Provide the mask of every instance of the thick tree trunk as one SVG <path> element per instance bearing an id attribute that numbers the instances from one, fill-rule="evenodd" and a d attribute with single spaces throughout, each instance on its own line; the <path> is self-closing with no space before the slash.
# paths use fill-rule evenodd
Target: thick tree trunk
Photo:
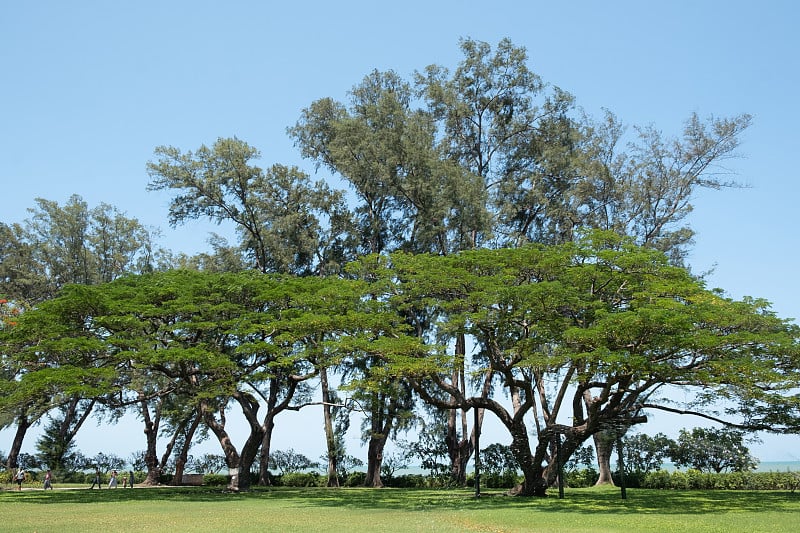
<path id="1" fill-rule="evenodd" d="M 259 450 L 266 436 L 260 433 L 257 434 L 251 433 L 242 449 L 240 457 L 238 483 L 238 487 L 231 490 L 239 490 L 237 491 L 248 490 L 251 486 L 251 472 L 253 464 L 256 462 Z"/>
<path id="2" fill-rule="evenodd" d="M 452 409 L 448 412 L 447 431 L 445 439 L 450 461 L 451 480 L 458 486 L 466 486 L 466 474 L 467 466 L 474 450 L 473 437 L 467 438 L 469 432 L 466 411 L 462 409 Z M 466 383 L 464 374 L 465 338 L 463 334 L 459 334 L 456 339 L 455 350 L 455 358 L 458 362 L 453 369 L 452 382 L 462 393 L 466 394 Z M 473 434 L 477 428 L 473 428 Z"/>
<path id="3" fill-rule="evenodd" d="M 448 422 L 448 433 L 446 439 L 450 461 L 451 480 L 458 486 L 466 486 L 467 466 L 474 450 L 473 439 L 467 438 L 457 439 L 457 435 Z M 453 410 L 454 413 L 458 410 Z"/>
<path id="4" fill-rule="evenodd" d="M 24 412 L 21 412 L 16 419 L 16 429 L 10 450 L 9 451 L 6 463 L 6 469 L 9 473 L 18 467 L 18 459 L 24 440 L 27 431 L 32 425 L 30 421 Z"/>
<path id="5" fill-rule="evenodd" d="M 380 488 L 384 486 L 381 477 L 381 470 L 385 445 L 392 430 L 399 408 L 398 398 L 393 396 L 386 396 L 382 394 L 375 394 L 372 404 L 371 419 L 371 431 L 368 446 L 368 462 L 365 483 L 366 487 Z"/>
<path id="6" fill-rule="evenodd" d="M 238 391 L 233 394 L 233 398 L 240 404 L 250 427 L 250 433 L 240 455 L 225 429 L 225 423 L 224 408 L 219 410 L 220 421 L 216 418 L 215 414 L 207 404 L 201 404 L 204 421 L 217 438 L 224 454 L 229 471 L 230 479 L 227 489 L 236 492 L 249 489 L 251 485 L 250 476 L 250 471 L 264 437 L 263 427 L 257 421 L 258 401 Z"/>
<path id="7" fill-rule="evenodd" d="M 337 460 L 339 456 L 333 426 L 331 398 L 326 367 L 320 367 L 320 378 L 322 394 L 324 425 L 328 463 L 327 470 L 327 487 L 338 487 L 339 485 Z"/>
<path id="8" fill-rule="evenodd" d="M 383 453 L 386 441 L 385 437 L 381 435 L 375 435 L 369 440 L 368 449 L 368 467 L 365 482 L 365 487 L 378 488 L 382 488 L 384 485 L 381 478 L 381 470 L 383 457 Z"/>
<path id="9" fill-rule="evenodd" d="M 606 431 L 601 431 L 593 435 L 599 473 L 598 479 L 595 486 L 605 485 L 614 485 L 610 464 L 615 436 L 612 432 Z"/>
<path id="10" fill-rule="evenodd" d="M 175 465 L 175 470 L 173 478 L 173 484 L 183 485 L 183 477 L 185 470 L 186 463 L 188 462 L 188 454 L 191 447 L 193 438 L 196 431 L 199 426 L 201 417 L 199 415 L 195 415 L 184 436 L 180 450 L 176 458 Z"/>
<path id="11" fill-rule="evenodd" d="M 269 462 L 271 450 L 271 437 L 275 426 L 274 419 L 274 415 L 271 411 L 265 418 L 263 426 L 264 431 L 261 443 L 261 449 L 259 465 L 259 484 L 265 486 L 271 485 L 271 480 L 269 474 Z"/>
<path id="12" fill-rule="evenodd" d="M 278 396 L 279 387 L 276 379 L 272 379 L 269 385 L 269 393 L 267 398 L 266 413 L 261 428 L 262 432 L 261 449 L 259 464 L 259 485 L 266 486 L 271 484 L 269 473 L 269 462 L 271 450 L 271 437 L 275 425 L 274 418 L 277 414 Z"/>
<path id="13" fill-rule="evenodd" d="M 509 494 L 520 496 L 533 496 L 542 497 L 546 496 L 546 491 L 548 484 L 544 477 L 544 470 L 541 465 L 542 460 L 535 460 L 531 453 L 530 443 L 526 425 L 519 419 L 516 418 L 509 429 L 512 436 L 511 450 L 523 474 L 523 482 L 512 489 Z"/>
<path id="14" fill-rule="evenodd" d="M 143 483 L 144 485 L 153 486 L 158 484 L 161 472 L 157 452 L 157 441 L 160 418 L 158 414 L 151 416 L 150 410 L 146 400 L 140 400 L 140 408 L 145 427 L 144 431 L 146 438 L 146 446 L 144 460 L 147 470 L 147 474 Z"/>

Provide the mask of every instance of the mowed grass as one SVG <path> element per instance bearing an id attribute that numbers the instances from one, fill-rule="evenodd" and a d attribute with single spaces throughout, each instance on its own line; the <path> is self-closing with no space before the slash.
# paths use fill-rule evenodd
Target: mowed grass
<path id="1" fill-rule="evenodd" d="M 211 488 L 164 488 L 147 489 L 23 491 L 0 490 L 0 531 L 7 532 L 106 532 L 110 531 L 265 532 L 379 532 L 635 532 L 656 531 L 679 532 L 800 532 L 800 493 L 782 492 L 628 490 L 628 500 L 621 500 L 619 491 L 612 488 L 567 490 L 565 499 L 559 500 L 555 493 L 544 499 L 510 498 L 499 492 L 487 492 L 477 500 L 470 491 L 387 489 L 258 488 L 246 493 L 234 494 Z"/>

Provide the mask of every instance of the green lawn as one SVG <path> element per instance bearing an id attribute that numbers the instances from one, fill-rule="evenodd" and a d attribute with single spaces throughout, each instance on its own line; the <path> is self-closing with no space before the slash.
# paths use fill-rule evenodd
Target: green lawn
<path id="1" fill-rule="evenodd" d="M 230 494 L 213 488 L 165 488 L 122 490 L 113 490 L 0 491 L 0 532 L 60 531 L 64 532 L 153 531 L 237 531 L 402 532 L 426 531 L 447 532 L 561 532 L 565 531 L 622 532 L 666 531 L 673 532 L 800 532 L 800 493 L 781 492 L 673 491 L 628 490 L 628 500 L 622 501 L 616 489 L 568 489 L 564 500 L 557 499 L 556 493 L 545 499 L 520 499 L 489 492 L 476 500 L 469 491 L 386 489 L 259 489 L 243 494 Z"/>

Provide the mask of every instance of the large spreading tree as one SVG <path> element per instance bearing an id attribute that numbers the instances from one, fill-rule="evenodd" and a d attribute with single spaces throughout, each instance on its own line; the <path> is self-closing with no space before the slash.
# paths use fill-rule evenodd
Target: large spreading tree
<path id="1" fill-rule="evenodd" d="M 418 393 L 427 401 L 443 407 L 484 408 L 494 413 L 510 432 L 513 451 L 525 477 L 517 492 L 526 495 L 541 494 L 557 477 L 554 439 L 563 439 L 562 452 L 567 457 L 595 434 L 646 422 L 646 409 L 676 409 L 670 393 L 678 388 L 694 401 L 684 409 L 700 416 L 755 429 L 792 430 L 739 412 L 716 414 L 726 406 L 714 401 L 758 394 L 761 405 L 777 402 L 784 408 L 791 402 L 795 418 L 798 413 L 797 397 L 792 395 L 798 383 L 797 325 L 776 317 L 762 301 L 733 301 L 711 291 L 682 268 L 671 266 L 663 253 L 634 245 L 628 240 L 608 233 L 591 235 L 576 242 L 551 246 L 531 245 L 517 249 L 477 250 L 450 257 L 392 255 L 397 283 L 392 299 L 405 312 L 418 309 L 427 314 L 431 306 L 447 305 L 450 319 L 440 327 L 462 329 L 477 346 L 468 371 L 478 375 L 489 372 L 506 397 L 465 394 L 449 380 L 450 368 L 463 362 L 437 348 L 416 357 L 405 354 L 390 362 L 390 367 L 413 382 Z M 431 383 L 448 395 L 443 398 L 430 392 Z"/>
<path id="2" fill-rule="evenodd" d="M 275 416 L 306 404 L 309 383 L 321 383 L 331 485 L 336 484 L 338 450 L 332 420 L 332 377 L 366 408 L 365 439 L 368 443 L 368 485 L 381 487 L 380 469 L 387 438 L 414 423 L 415 395 L 444 413 L 452 477 L 462 484 L 484 411 L 494 413 L 508 429 L 515 457 L 525 475 L 519 494 L 540 494 L 555 475 L 555 438 L 567 454 L 594 438 L 602 480 L 610 478 L 610 443 L 654 410 L 691 414 L 744 429 L 798 432 L 796 326 L 776 317 L 762 299 L 734 301 L 707 289 L 683 265 L 694 233 L 686 221 L 698 189 L 734 186 L 719 163 L 732 156 L 751 117 L 688 119 L 681 137 L 670 139 L 651 126 L 628 129 L 609 113 L 598 121 L 584 115 L 570 94 L 546 83 L 528 67 L 526 51 L 503 39 L 496 47 L 466 38 L 459 43 L 464 57 L 453 71 L 434 64 L 406 80 L 393 71 L 373 71 L 351 90 L 348 103 L 325 98 L 312 102 L 289 132 L 303 156 L 341 178 L 351 191 L 335 191 L 293 166 L 257 167 L 258 150 L 236 138 L 220 139 L 193 152 L 163 145 L 147 167 L 151 189 L 172 191 L 168 220 L 173 226 L 198 217 L 235 225 L 238 243 L 212 237 L 214 253 L 184 259 L 183 264 L 205 272 L 178 271 L 117 278 L 160 269 L 149 231 L 106 204 L 92 210 L 76 195 L 64 206 L 41 199 L 24 224 L 0 225 L 0 294 L 3 298 L 1 425 L 15 424 L 22 438 L 30 425 L 53 408 L 66 444 L 96 405 L 114 418 L 135 407 L 146 428 L 148 477 L 153 482 L 175 445 L 184 459 L 197 431 L 215 434 L 235 475 L 231 488 L 247 488 L 249 470 L 257 460 L 265 483 Z M 228 433 L 226 411 L 237 404 L 250 429 L 244 445 L 234 445 Z M 159 462 L 155 448 L 158 434 L 172 436 Z M 669 400 L 676 389 L 693 401 L 683 406 Z M 478 409 L 478 426 L 470 429 L 466 412 Z M 8 456 L 15 462 L 19 438 Z"/>

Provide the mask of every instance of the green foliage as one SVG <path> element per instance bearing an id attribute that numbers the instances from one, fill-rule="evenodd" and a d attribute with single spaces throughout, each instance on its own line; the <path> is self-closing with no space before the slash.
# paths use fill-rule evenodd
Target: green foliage
<path id="1" fill-rule="evenodd" d="M 518 463 L 514 456 L 510 446 L 497 443 L 494 443 L 482 449 L 480 453 L 481 463 L 481 470 L 488 475 L 499 475 L 507 471 L 516 471 L 519 467 Z"/>
<path id="2" fill-rule="evenodd" d="M 101 452 L 89 459 L 84 468 L 88 468 L 92 466 L 99 468 L 101 472 L 107 472 L 113 470 L 123 471 L 126 465 L 126 461 L 122 458 L 112 453 L 105 453 Z"/>
<path id="3" fill-rule="evenodd" d="M 274 451 L 270 453 L 270 468 L 279 470 L 280 475 L 284 476 L 288 474 L 293 474 L 301 471 L 319 467 L 319 463 L 313 462 L 304 455 L 296 452 L 293 449 L 285 450 L 280 450 Z"/>
<path id="4" fill-rule="evenodd" d="M 428 477 L 438 483 L 449 479 L 449 466 L 446 461 L 448 456 L 448 452 L 445 440 L 446 427 L 439 418 L 434 418 L 418 432 L 418 441 L 401 443 L 405 456 L 417 464 L 424 470 L 428 472 Z"/>
<path id="5" fill-rule="evenodd" d="M 76 461 L 79 457 L 75 450 L 75 444 L 71 439 L 67 440 L 61 434 L 61 430 L 63 419 L 49 419 L 45 427 L 42 435 L 36 443 L 36 447 L 38 452 L 37 457 L 41 464 L 52 470 L 61 474 L 70 471 L 83 468 L 85 464 L 76 464 Z"/>
<path id="6" fill-rule="evenodd" d="M 510 488 L 515 486 L 519 481 L 519 464 L 512 451 L 510 446 L 497 443 L 494 443 L 481 450 L 480 456 L 481 464 L 481 471 L 480 478 L 482 486 L 490 488 Z M 474 472 L 471 481 L 474 487 Z M 468 477 L 468 484 L 471 482 Z"/>
<path id="7" fill-rule="evenodd" d="M 248 263 L 262 272 L 307 274 L 314 271 L 337 270 L 336 260 L 341 261 L 344 257 L 322 251 L 336 239 L 341 209 L 341 195 L 330 191 L 324 182 L 311 183 L 308 175 L 297 168 L 276 164 L 264 170 L 251 163 L 261 156 L 256 149 L 236 138 L 220 138 L 210 148 L 204 145 L 194 152 L 185 152 L 173 147 L 162 146 L 155 149 L 156 160 L 148 163 L 148 172 L 152 179 L 148 186 L 149 190 L 174 190 L 177 194 L 170 203 L 169 218 L 171 224 L 181 224 L 188 220 L 203 217 L 216 222 L 229 221 L 235 224 L 240 240 L 238 250 L 242 256 L 237 258 L 225 243 L 218 243 L 216 256 L 204 262 L 217 270 L 242 270 Z M 316 263 L 318 257 L 327 258 L 322 264 Z"/>
<path id="8" fill-rule="evenodd" d="M 517 470 L 508 469 L 501 471 L 491 471 L 486 473 L 482 473 L 480 477 L 481 486 L 486 488 L 505 489 L 510 489 L 517 485 L 522 480 Z M 467 476 L 467 486 L 474 487 L 474 472 Z"/>
<path id="9" fill-rule="evenodd" d="M 683 471 L 678 470 L 671 472 L 664 470 L 651 471 L 645 475 L 641 486 L 646 489 L 697 490 L 757 490 L 761 491 L 778 490 L 784 490 L 795 491 L 800 485 L 800 473 L 796 472 L 727 472 L 717 473 L 703 472 L 693 469 Z"/>
<path id="10" fill-rule="evenodd" d="M 726 428 L 694 428 L 690 431 L 682 428 L 678 438 L 668 450 L 668 454 L 677 467 L 689 466 L 699 471 L 720 473 L 724 471 L 745 472 L 756 468 L 758 460 L 751 455 L 745 443 L 745 435 L 743 431 Z"/>
<path id="11" fill-rule="evenodd" d="M 229 481 L 229 476 L 220 474 L 204 474 L 203 479 L 203 484 L 207 486 L 226 486 Z"/>
<path id="12" fill-rule="evenodd" d="M 651 436 L 641 433 L 627 436 L 622 439 L 623 453 L 623 458 L 626 470 L 636 475 L 642 475 L 653 471 L 660 470 L 670 450 L 676 443 L 661 433 Z"/>
<path id="13" fill-rule="evenodd" d="M 572 488 L 585 488 L 594 486 L 598 478 L 598 471 L 593 468 L 576 468 L 566 471 L 565 472 L 565 486 Z"/>
<path id="14" fill-rule="evenodd" d="M 324 486 L 327 480 L 325 479 L 316 472 L 300 472 L 295 471 L 280 475 L 277 479 L 277 484 L 288 487 L 311 487 Z"/>
<path id="15" fill-rule="evenodd" d="M 349 487 L 363 487 L 365 483 L 366 477 L 366 472 L 355 471 L 357 472 L 351 472 L 346 478 L 344 482 L 344 486 Z"/>
<path id="16" fill-rule="evenodd" d="M 215 475 L 225 468 L 225 456 L 218 454 L 212 454 L 206 453 L 199 457 L 190 457 L 187 462 L 187 466 L 189 469 L 201 474 L 210 475 Z"/>
<path id="17" fill-rule="evenodd" d="M 592 468 L 595 463 L 595 457 L 594 448 L 590 445 L 584 445 L 575 450 L 564 464 L 563 467 L 566 472 L 570 472 L 575 470 Z"/>

